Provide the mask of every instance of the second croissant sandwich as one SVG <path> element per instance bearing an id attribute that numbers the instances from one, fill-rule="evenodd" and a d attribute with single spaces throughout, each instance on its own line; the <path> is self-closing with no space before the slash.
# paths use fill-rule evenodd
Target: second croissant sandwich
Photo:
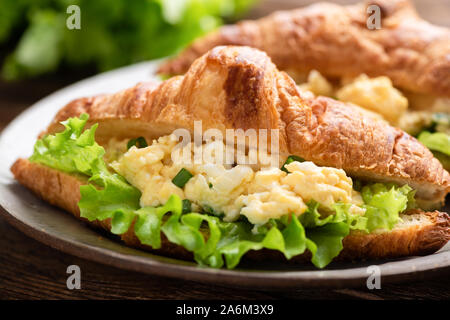
<path id="1" fill-rule="evenodd" d="M 303 261 L 308 258 L 316 267 L 323 268 L 333 260 L 379 259 L 432 253 L 442 247 L 450 238 L 450 219 L 447 213 L 432 210 L 439 208 L 450 190 L 450 177 L 433 154 L 414 138 L 352 105 L 322 97 L 316 98 L 303 94 L 288 75 L 278 70 L 265 53 L 251 47 L 215 47 L 195 61 L 185 75 L 171 78 L 161 83 L 142 83 L 119 93 L 75 100 L 62 108 L 36 143 L 33 155 L 28 159 L 18 159 L 11 168 L 16 179 L 46 201 L 68 211 L 78 218 L 119 236 L 128 245 L 183 259 L 193 259 L 201 265 L 234 268 L 244 256 L 249 259 Z M 179 144 L 177 129 L 192 135 L 214 132 L 216 137 L 233 129 L 242 132 L 278 132 L 270 138 L 270 149 L 257 149 L 257 163 L 246 164 L 254 145 L 244 138 L 245 157 L 225 163 L 221 157 L 227 149 L 224 140 L 212 139 L 184 144 L 177 150 L 187 152 L 187 158 L 174 158 L 173 154 Z M 209 160 L 191 161 L 195 150 L 213 155 Z M 280 162 L 269 164 L 260 160 L 276 153 Z M 239 147 L 233 138 L 232 151 Z M 201 121 L 201 131 L 196 131 L 196 124 Z"/>

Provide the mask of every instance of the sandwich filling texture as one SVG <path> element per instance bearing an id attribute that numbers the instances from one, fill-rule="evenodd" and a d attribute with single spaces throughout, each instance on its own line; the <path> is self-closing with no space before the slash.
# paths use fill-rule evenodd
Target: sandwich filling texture
<path id="1" fill-rule="evenodd" d="M 217 215 L 223 216 L 223 220 L 230 222 L 244 216 L 254 225 L 263 225 L 271 219 L 278 219 L 290 212 L 298 217 L 305 212 L 309 201 L 317 201 L 326 211 L 333 212 L 335 203 L 346 203 L 352 213 L 363 215 L 365 210 L 359 207 L 363 202 L 360 194 L 352 189 L 352 182 L 343 170 L 326 167 L 319 167 L 310 162 L 294 161 L 284 166 L 287 172 L 275 167 L 264 167 L 241 164 L 235 165 L 225 165 L 214 153 L 208 163 L 206 159 L 199 164 L 193 163 L 193 142 L 184 147 L 190 155 L 188 161 L 172 161 L 171 157 L 179 141 L 175 135 L 167 135 L 156 140 L 147 148 L 132 147 L 117 161 L 112 163 L 112 168 L 142 192 L 140 206 L 155 206 L 165 203 L 173 193 L 181 198 L 190 200 L 195 209 L 208 208 Z M 191 175 L 183 186 L 174 184 L 172 180 L 182 170 L 186 170 Z M 212 149 L 225 150 L 223 141 L 213 141 L 202 145 L 204 151 Z"/>
<path id="2" fill-rule="evenodd" d="M 42 164 L 66 173 L 89 177 L 89 183 L 80 187 L 81 200 L 78 204 L 81 216 L 91 221 L 111 219 L 111 232 L 118 235 L 133 231 L 141 243 L 156 249 L 161 248 L 161 232 L 171 242 L 181 246 L 193 253 L 195 260 L 202 266 L 235 268 L 247 251 L 267 249 L 279 251 L 288 259 L 310 250 L 312 263 L 321 269 L 329 264 L 343 248 L 342 241 L 350 232 L 382 232 L 394 228 L 400 219 L 399 214 L 415 205 L 414 192 L 408 185 L 400 186 L 392 184 L 354 182 L 342 169 L 318 166 L 293 155 L 287 158 L 283 166 L 277 168 L 268 166 L 239 164 L 227 165 L 220 162 L 215 156 L 209 162 L 195 163 L 172 160 L 171 155 L 178 142 L 174 135 L 164 136 L 148 144 L 144 138 L 135 139 L 114 152 L 113 156 L 105 154 L 105 149 L 95 142 L 96 124 L 85 130 L 88 115 L 84 114 L 77 118 L 71 118 L 63 122 L 65 131 L 52 135 L 48 135 L 37 141 L 30 161 Z M 203 144 L 204 149 L 220 146 L 221 140 Z M 193 146 L 189 144 L 184 147 L 192 151 Z"/>

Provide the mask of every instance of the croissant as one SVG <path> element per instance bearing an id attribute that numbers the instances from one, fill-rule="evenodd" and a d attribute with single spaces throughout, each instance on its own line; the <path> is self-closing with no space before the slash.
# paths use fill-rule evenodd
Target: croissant
<path id="1" fill-rule="evenodd" d="M 142 136 L 152 139 L 169 134 L 178 127 L 193 130 L 194 120 L 203 120 L 203 130 L 215 128 L 223 131 L 227 129 L 280 129 L 280 149 L 282 154 L 294 154 L 319 165 L 341 168 L 351 176 L 374 181 L 386 181 L 409 185 L 417 191 L 415 198 L 425 204 L 420 207 L 434 207 L 442 203 L 450 189 L 450 175 L 425 147 L 406 133 L 364 113 L 352 105 L 322 97 L 314 98 L 303 96 L 287 73 L 279 71 L 264 52 L 248 47 L 222 46 L 213 49 L 195 61 L 184 76 L 177 76 L 160 83 L 141 83 L 129 89 L 113 94 L 78 99 L 71 102 L 59 111 L 43 135 L 59 132 L 62 128 L 60 121 L 86 113 L 90 115 L 87 125 L 99 124 L 96 134 L 96 140 L 106 146 L 108 141 L 114 138 L 131 138 Z M 382 258 L 431 253 L 443 246 L 450 239 L 450 218 L 448 214 L 436 211 L 427 213 L 417 209 L 408 211 L 401 215 L 402 221 L 390 232 L 367 234 L 353 232 L 344 239 L 344 248 L 339 257 L 343 259 Z M 66 210 L 79 217 L 80 185 L 86 184 L 87 180 L 20 158 L 11 169 L 16 179 L 47 201 Z M 180 258 L 192 257 L 188 251 L 164 239 L 159 253 Z M 131 228 L 120 237 L 129 245 L 154 250 L 139 242 Z M 270 259 L 272 255 L 259 250 L 248 255 L 256 259 Z M 111 219 L 101 222 L 95 221 L 90 224 L 111 230 Z"/>
<path id="2" fill-rule="evenodd" d="M 412 4 L 405 0 L 377 0 L 348 6 L 344 6 L 328 3 L 321 3 L 290 11 L 280 11 L 255 21 L 243 21 L 233 25 L 225 26 L 197 40 L 179 55 L 160 66 L 159 72 L 165 74 L 180 74 L 185 73 L 194 60 L 212 48 L 219 45 L 242 45 L 254 47 L 267 52 L 279 69 L 286 71 L 292 76 L 296 77 L 306 74 L 313 69 L 330 78 L 354 77 L 364 73 L 372 77 L 384 75 L 390 78 L 395 86 L 413 92 L 438 97 L 450 97 L 450 61 L 448 57 L 450 50 L 450 33 L 448 29 L 432 25 L 421 19 Z M 366 23 L 368 16 L 366 9 L 369 4 L 377 4 L 381 10 L 381 29 L 368 30 Z"/>

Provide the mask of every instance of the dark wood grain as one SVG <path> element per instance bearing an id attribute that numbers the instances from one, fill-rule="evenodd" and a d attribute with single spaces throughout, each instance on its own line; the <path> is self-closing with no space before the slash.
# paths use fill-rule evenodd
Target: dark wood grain
<path id="1" fill-rule="evenodd" d="M 399 284 L 383 285 L 381 290 L 356 289 L 322 290 L 300 290 L 281 292 L 268 292 L 221 287 L 146 275 L 118 269 L 78 258 L 58 251 L 29 238 L 9 225 L 4 219 L 0 218 L 0 299 L 172 299 L 344 299 L 450 299 L 450 279 L 447 274 L 425 281 Z M 89 75 L 92 71 L 84 71 L 76 74 L 61 73 L 51 76 L 19 83 L 8 83 L 0 82 L 0 131 L 4 128 L 15 116 L 39 99 L 60 88 Z M 423 1 L 415 0 L 423 17 L 438 24 L 450 26 L 450 0 Z M 251 13 L 251 17 L 257 17 L 277 9 L 287 9 L 313 2 L 306 0 L 266 0 Z M 68 290 L 66 286 L 66 268 L 74 264 L 80 266 L 82 274 L 81 290 Z M 340 4 L 353 1 L 340 0 Z"/>

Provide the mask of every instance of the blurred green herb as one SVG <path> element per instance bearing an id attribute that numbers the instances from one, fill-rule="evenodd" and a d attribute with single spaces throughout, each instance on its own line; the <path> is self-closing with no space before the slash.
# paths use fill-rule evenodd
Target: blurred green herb
<path id="1" fill-rule="evenodd" d="M 134 146 L 135 146 L 138 148 L 145 148 L 149 145 L 148 144 L 145 138 L 141 136 L 141 137 L 136 138 L 134 139 L 130 139 L 127 144 L 127 149 L 129 149 Z"/>
<path id="2" fill-rule="evenodd" d="M 225 18 L 236 18 L 247 10 L 256 0 L 113 0 L 0 0 L 0 45 L 4 58 L 2 69 L 2 77 L 11 80 L 30 77 L 54 71 L 63 64 L 73 68 L 87 65 L 96 67 L 99 72 L 143 60 L 153 59 L 176 53 L 194 39 L 221 25 Z M 81 14 L 81 29 L 69 30 L 66 26 L 66 20 L 70 15 L 65 12 L 69 5 L 79 5 Z"/>

